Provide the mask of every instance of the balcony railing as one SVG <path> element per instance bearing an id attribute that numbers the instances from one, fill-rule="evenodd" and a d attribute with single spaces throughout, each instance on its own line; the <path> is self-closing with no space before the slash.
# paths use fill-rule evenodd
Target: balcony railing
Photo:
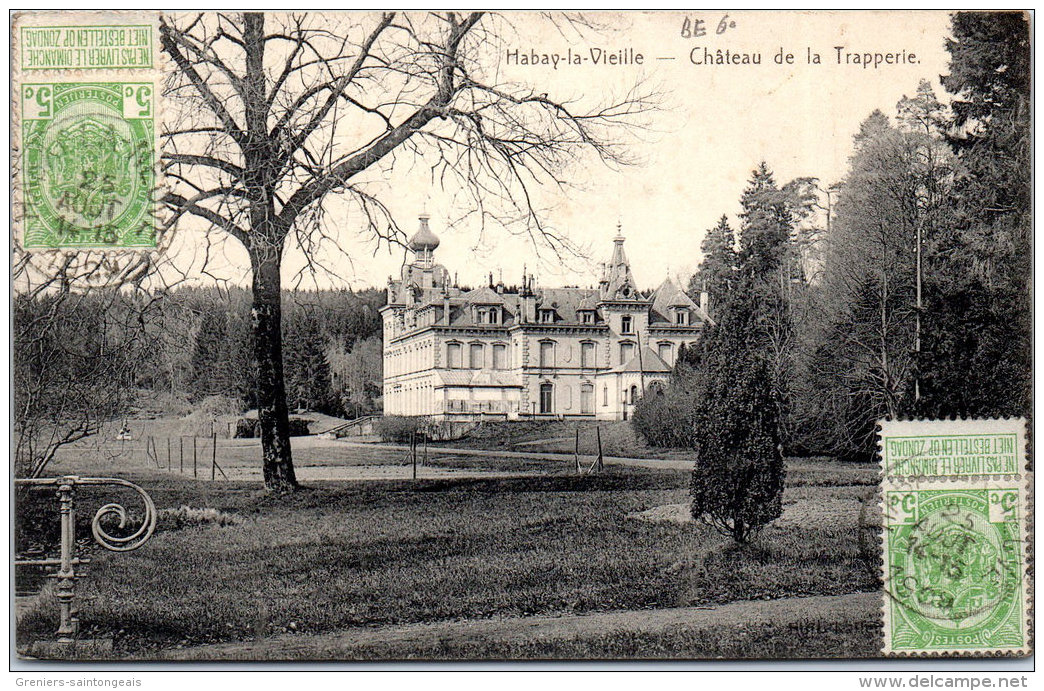
<path id="1" fill-rule="evenodd" d="M 506 414 L 518 412 L 518 402 L 510 401 L 479 401 L 457 400 L 447 400 L 445 404 L 444 412 L 448 414 Z"/>

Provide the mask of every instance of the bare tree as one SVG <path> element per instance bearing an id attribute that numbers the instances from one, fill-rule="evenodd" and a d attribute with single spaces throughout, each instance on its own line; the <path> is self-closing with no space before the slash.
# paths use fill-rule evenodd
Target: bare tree
<path id="1" fill-rule="evenodd" d="M 136 377 L 147 359 L 144 321 L 159 302 L 146 294 L 127 290 L 111 289 L 73 292 L 69 291 L 51 291 L 33 296 L 20 295 L 15 298 L 13 320 L 13 384 L 14 472 L 17 477 L 39 477 L 61 448 L 96 434 L 108 423 L 116 421 L 127 415 L 136 393 Z"/>
<path id="2" fill-rule="evenodd" d="M 582 109 L 527 87 L 498 82 L 498 31 L 506 22 L 478 13 L 417 15 L 353 15 L 339 27 L 337 18 L 318 15 L 200 14 L 161 21 L 161 44 L 176 68 L 166 94 L 176 114 L 164 135 L 163 164 L 170 191 L 164 198 L 167 228 L 191 215 L 240 242 L 249 256 L 252 279 L 257 388 L 265 486 L 272 491 L 295 489 L 283 375 L 280 295 L 283 252 L 292 243 L 303 252 L 312 271 L 320 266 L 325 248 L 339 248 L 342 223 L 327 223 L 323 201 L 334 193 L 344 200 L 367 232 L 381 240 L 395 243 L 402 236 L 376 185 L 396 164 L 424 166 L 433 184 L 462 195 L 481 223 L 516 224 L 556 247 L 565 242 L 542 222 L 533 192 L 539 184 L 567 185 L 564 170 L 587 150 L 606 163 L 626 163 L 612 136 L 618 124 L 641 125 L 638 119 L 655 105 L 637 86 L 614 103 Z"/>

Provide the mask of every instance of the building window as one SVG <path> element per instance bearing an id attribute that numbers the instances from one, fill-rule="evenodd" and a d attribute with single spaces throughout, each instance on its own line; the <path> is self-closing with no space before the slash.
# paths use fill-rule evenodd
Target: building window
<path id="1" fill-rule="evenodd" d="M 634 356 L 635 348 L 635 343 L 628 341 L 620 343 L 620 364 L 623 365 L 627 364 Z"/>
<path id="2" fill-rule="evenodd" d="M 625 334 L 629 334 L 633 333 L 632 317 L 628 315 L 624 315 L 621 319 L 621 333 Z"/>
<path id="3" fill-rule="evenodd" d="M 603 407 L 608 406 L 608 386 L 604 384 L 603 389 Z"/>
<path id="4" fill-rule="evenodd" d="M 658 345 L 658 355 L 667 365 L 672 365 L 673 349 L 673 345 L 668 342 L 663 342 Z"/>
<path id="5" fill-rule="evenodd" d="M 493 369 L 498 370 L 502 370 L 507 369 L 507 346 L 503 344 L 493 344 Z"/>
<path id="6" fill-rule="evenodd" d="M 634 405 L 637 401 L 638 395 L 638 388 L 635 384 L 630 387 L 630 404 Z"/>
<path id="7" fill-rule="evenodd" d="M 539 356 L 539 366 L 542 368 L 551 368 L 555 367 L 555 345 L 553 341 L 540 341 Z"/>
<path id="8" fill-rule="evenodd" d="M 586 324 L 593 324 L 595 315 L 593 311 L 580 311 L 581 323 Z"/>
<path id="9" fill-rule="evenodd" d="M 596 345 L 592 342 L 581 342 L 581 368 L 595 368 Z"/>
<path id="10" fill-rule="evenodd" d="M 540 386 L 540 401 L 539 405 L 541 414 L 548 414 L 553 413 L 553 385 L 549 383 L 542 383 Z"/>
<path id="11" fill-rule="evenodd" d="M 592 384 L 581 384 L 580 406 L 582 414 L 591 414 L 594 412 L 593 407 L 594 388 Z"/>
<path id="12" fill-rule="evenodd" d="M 491 308 L 483 308 L 478 310 L 478 323 L 495 325 L 500 323 L 500 309 L 495 307 Z"/>
<path id="13" fill-rule="evenodd" d="M 689 325 L 689 310 L 685 309 L 677 309 L 675 315 L 676 321 L 676 325 L 681 325 L 685 326 Z"/>
<path id="14" fill-rule="evenodd" d="M 447 364 L 448 368 L 455 369 L 462 367 L 462 345 L 459 343 L 449 343 L 447 346 Z"/>
<path id="15" fill-rule="evenodd" d="M 484 348 L 483 344 L 478 343 L 474 343 L 470 345 L 469 360 L 471 369 L 482 369 L 484 366 Z"/>
<path id="16" fill-rule="evenodd" d="M 541 309 L 540 312 L 540 323 L 554 323 L 554 311 L 549 309 Z"/>

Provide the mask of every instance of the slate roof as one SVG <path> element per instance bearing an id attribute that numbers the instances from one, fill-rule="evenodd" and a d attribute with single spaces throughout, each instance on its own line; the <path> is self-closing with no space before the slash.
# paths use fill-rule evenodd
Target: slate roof
<path id="1" fill-rule="evenodd" d="M 598 291 L 594 290 L 591 290 L 589 295 L 587 295 L 581 299 L 577 305 L 576 310 L 579 311 L 583 310 L 586 311 L 591 311 L 597 309 L 598 299 Z"/>
<path id="2" fill-rule="evenodd" d="M 702 319 L 705 316 L 694 301 L 685 294 L 671 279 L 667 277 L 651 295 L 652 309 L 650 316 L 650 325 L 664 322 L 673 324 L 671 307 L 685 307 L 691 310 Z"/>
<path id="3" fill-rule="evenodd" d="M 505 303 L 504 296 L 488 286 L 472 290 L 461 295 L 461 298 L 469 304 L 488 305 L 500 305 Z"/>
<path id="4" fill-rule="evenodd" d="M 498 294 L 489 288 L 474 290 L 457 297 L 452 297 L 450 301 L 451 307 L 450 325 L 463 327 L 470 326 L 486 327 L 491 326 L 509 326 L 516 323 L 519 312 L 519 295 L 511 293 Z M 496 325 L 482 324 L 476 323 L 471 307 L 475 304 L 483 305 L 498 304 L 503 307 L 503 323 Z M 488 297 L 475 301 L 466 297 L 486 289 L 500 300 L 494 304 Z"/>
<path id="5" fill-rule="evenodd" d="M 648 347 L 642 347 L 640 350 L 640 358 L 638 353 L 627 362 L 608 371 L 613 372 L 631 372 L 662 373 L 671 372 L 672 368 L 665 362 L 652 350 Z"/>
<path id="6" fill-rule="evenodd" d="M 537 321 L 539 322 L 539 309 L 553 309 L 556 314 L 555 323 L 574 324 L 581 324 L 581 319 L 576 311 L 586 309 L 593 309 L 599 297 L 599 289 L 567 288 L 545 288 L 537 291 L 536 302 L 538 313 Z"/>
<path id="7" fill-rule="evenodd" d="M 614 240 L 613 256 L 599 288 L 538 288 L 534 294 L 536 311 L 534 325 L 548 324 L 541 321 L 540 310 L 553 310 L 554 318 L 551 324 L 563 326 L 591 326 L 603 323 L 598 307 L 604 302 L 621 302 L 649 308 L 649 326 L 662 327 L 675 327 L 672 307 L 684 306 L 693 311 L 695 318 L 690 325 L 698 326 L 696 319 L 713 323 L 709 316 L 676 285 L 669 278 L 648 296 L 637 290 L 623 246 L 624 238 L 620 234 Z M 449 273 L 442 265 L 434 265 L 429 269 L 421 269 L 414 263 L 402 268 L 402 281 L 388 281 L 389 305 L 400 306 L 411 304 L 417 311 L 442 307 L 447 296 L 450 303 L 449 327 L 509 327 L 519 323 L 523 296 L 517 292 L 499 292 L 491 286 L 484 286 L 465 292 L 450 284 Z M 472 306 L 502 306 L 501 324 L 479 324 Z M 421 287 L 415 283 L 415 272 L 431 272 L 433 285 Z M 596 314 L 594 323 L 584 323 L 579 312 L 592 311 Z M 426 219 L 422 219 L 421 231 L 427 230 Z M 436 324 L 447 324 L 441 314 Z"/>

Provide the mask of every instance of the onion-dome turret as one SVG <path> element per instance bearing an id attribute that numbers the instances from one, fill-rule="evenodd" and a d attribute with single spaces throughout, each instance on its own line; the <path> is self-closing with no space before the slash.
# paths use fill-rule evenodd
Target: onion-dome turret
<path id="1" fill-rule="evenodd" d="M 419 215 L 420 229 L 409 239 L 409 247 L 413 252 L 432 251 L 438 247 L 440 243 L 438 236 L 433 233 L 429 226 L 429 222 L 430 216 L 426 214 Z"/>

